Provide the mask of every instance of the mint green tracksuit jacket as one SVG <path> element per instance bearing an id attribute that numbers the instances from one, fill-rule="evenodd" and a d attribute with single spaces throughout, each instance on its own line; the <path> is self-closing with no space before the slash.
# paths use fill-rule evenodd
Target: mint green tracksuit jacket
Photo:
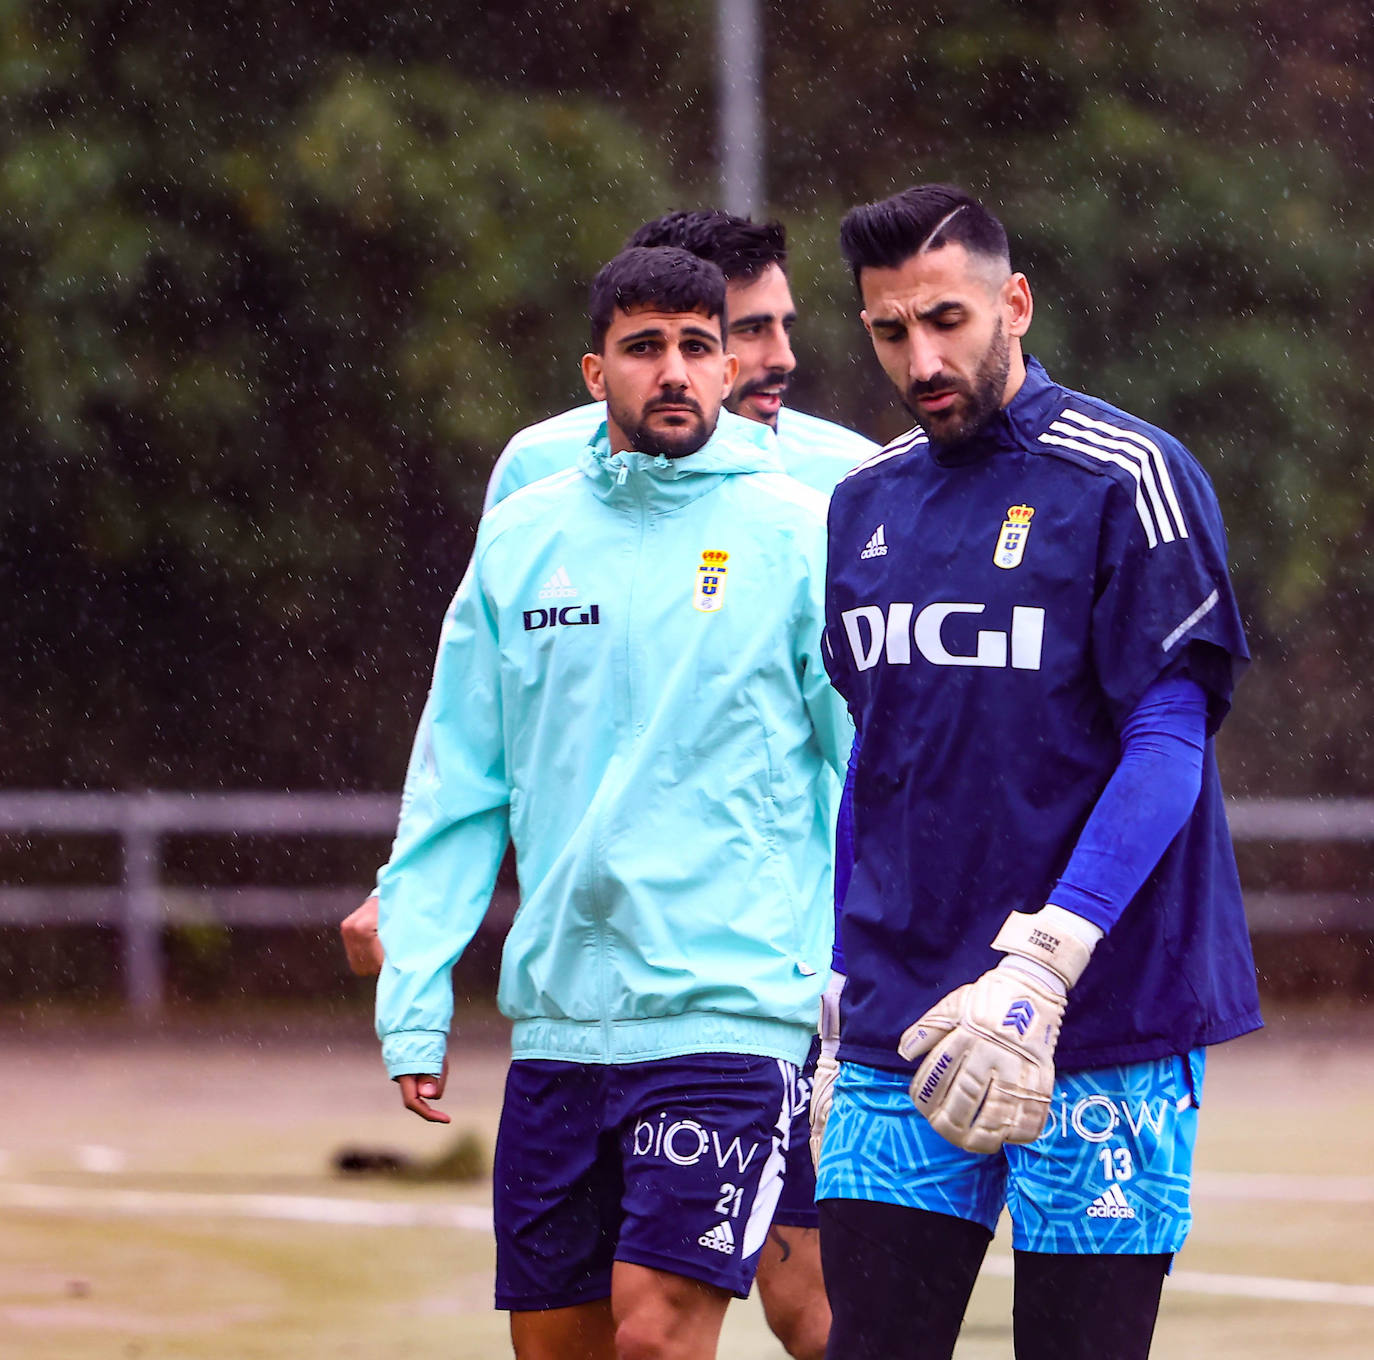
<path id="1" fill-rule="evenodd" d="M 433 681 L 412 752 L 393 852 L 379 879 L 381 939 L 387 956 L 377 991 L 377 1028 L 390 1074 L 439 1072 L 452 1013 L 450 970 L 484 916 L 508 837 L 516 847 L 521 902 L 505 944 L 497 1000 L 513 1023 L 513 1057 L 620 1064 L 708 1051 L 756 1054 L 801 1062 L 829 965 L 833 927 L 828 769 L 842 776 L 853 729 L 821 661 L 826 499 L 783 473 L 766 427 L 729 417 L 698 453 L 676 460 L 610 452 L 603 423 L 575 466 L 516 491 L 482 517 L 471 564 L 444 620 Z"/>

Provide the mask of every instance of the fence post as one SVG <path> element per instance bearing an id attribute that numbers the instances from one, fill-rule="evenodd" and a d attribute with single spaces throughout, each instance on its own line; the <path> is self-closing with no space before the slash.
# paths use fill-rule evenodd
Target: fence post
<path id="1" fill-rule="evenodd" d="M 123 880 L 122 960 L 125 997 L 129 1007 L 140 1019 L 151 1020 L 161 1015 L 164 997 L 164 976 L 161 934 L 160 855 L 160 832 L 142 813 L 146 799 L 130 799 L 132 815 L 127 818 L 122 829 Z"/>

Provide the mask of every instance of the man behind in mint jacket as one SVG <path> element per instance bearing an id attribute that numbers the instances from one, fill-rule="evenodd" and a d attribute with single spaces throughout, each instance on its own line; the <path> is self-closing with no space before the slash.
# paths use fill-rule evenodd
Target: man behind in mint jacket
<path id="1" fill-rule="evenodd" d="M 583 357 L 584 380 L 608 418 L 578 466 L 516 491 L 483 517 L 472 561 L 444 622 L 433 682 L 410 760 L 397 836 L 380 884 L 383 965 L 376 1014 L 385 1059 L 409 1109 L 438 1121 L 452 1002 L 449 971 L 481 921 L 508 838 L 516 845 L 521 904 L 504 948 L 498 1002 L 514 1023 L 512 1061 L 496 1154 L 497 1306 L 509 1310 L 518 1357 L 713 1356 L 728 1298 L 746 1295 L 780 1189 L 798 1064 L 806 1053 L 831 947 L 829 829 L 822 780 L 843 770 L 853 732 L 819 654 L 823 615 L 825 499 L 784 474 L 765 427 L 717 417 L 737 369 L 722 340 L 726 282 L 717 267 L 675 248 L 630 248 L 605 267 L 591 287 L 592 352 Z"/>

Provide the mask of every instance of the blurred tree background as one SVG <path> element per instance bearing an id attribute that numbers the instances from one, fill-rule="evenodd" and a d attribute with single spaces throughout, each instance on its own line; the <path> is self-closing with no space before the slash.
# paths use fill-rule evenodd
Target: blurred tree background
<path id="1" fill-rule="evenodd" d="M 8 664 L 0 669 L 1 783 L 12 787 L 392 789 L 399 785 L 443 605 L 462 574 L 489 465 L 514 429 L 579 400 L 585 282 L 639 222 L 673 207 L 716 204 L 714 3 L 697 0 L 393 4 L 0 0 L 0 574 Z M 1124 405 L 1184 438 L 1217 482 L 1258 665 L 1244 687 L 1224 751 L 1232 792 L 1373 793 L 1374 614 L 1369 576 L 1374 270 L 1366 229 L 1374 202 L 1374 20 L 1367 4 L 1265 0 L 968 1 L 921 7 L 867 0 L 764 3 L 768 210 L 788 225 L 799 305 L 797 404 L 885 439 L 906 425 L 867 350 L 834 239 L 843 210 L 923 178 L 961 181 L 999 207 L 1038 297 L 1032 348 L 1060 380 Z"/>

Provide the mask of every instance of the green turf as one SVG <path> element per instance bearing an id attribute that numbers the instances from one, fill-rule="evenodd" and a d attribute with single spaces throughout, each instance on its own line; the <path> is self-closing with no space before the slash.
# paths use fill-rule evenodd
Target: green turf
<path id="1" fill-rule="evenodd" d="M 332 1195 L 416 1205 L 489 1204 L 489 1183 L 420 1185 L 399 1180 L 343 1180 L 330 1172 L 331 1156 L 344 1143 L 384 1143 L 425 1159 L 442 1154 L 455 1135 L 407 1116 L 366 1045 L 337 1048 L 322 1042 L 94 1042 L 74 1035 L 59 1041 L 0 1040 L 0 1088 L 7 1094 L 0 1132 L 0 1184 L 60 1186 L 90 1195 L 76 1213 L 0 1209 L 0 1356 L 10 1360 L 480 1360 L 509 1354 L 505 1319 L 490 1307 L 492 1250 L 488 1233 L 431 1227 L 364 1228 L 226 1218 L 113 1216 L 101 1194 L 118 1187 L 217 1194 Z M 1264 1041 L 1218 1053 L 1209 1076 L 1199 1160 L 1201 1171 L 1374 1177 L 1374 1045 L 1319 1035 L 1302 1044 Z M 1195 1232 L 1178 1265 L 1186 1271 L 1374 1284 L 1374 1204 L 1245 1199 L 1199 1194 Z M 1374 1309 L 1208 1296 L 1167 1290 L 1154 1354 L 1167 1360 L 1367 1360 L 1374 1355 Z M 505 1060 L 498 1046 L 465 1050 L 446 1103 L 490 1147 Z M 974 1292 L 958 1360 L 1006 1360 L 1010 1355 L 1010 1281 L 986 1274 Z M 731 1308 L 720 1353 L 729 1360 L 776 1360 L 781 1354 L 752 1301 Z M 102 1175 L 81 1169 L 82 1148 L 92 1143 L 118 1151 L 123 1169 Z"/>

